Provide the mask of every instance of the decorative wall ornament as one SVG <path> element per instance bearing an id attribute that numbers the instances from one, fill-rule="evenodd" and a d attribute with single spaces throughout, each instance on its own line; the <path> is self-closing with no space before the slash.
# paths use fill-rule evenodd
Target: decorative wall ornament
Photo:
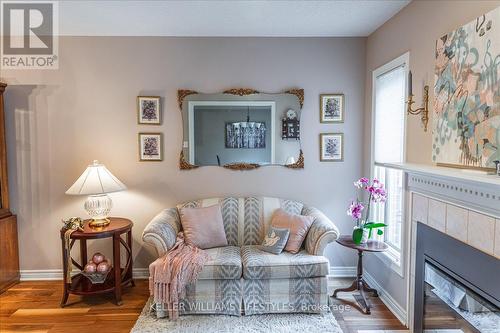
<path id="1" fill-rule="evenodd" d="M 284 92 L 287 93 L 291 94 L 296 95 L 299 100 L 300 105 L 301 109 L 303 107 L 304 99 L 304 89 L 291 89 Z"/>
<path id="2" fill-rule="evenodd" d="M 293 169 L 303 169 L 304 167 L 304 156 L 302 150 L 300 150 L 299 156 L 297 161 L 295 163 L 287 164 L 286 163 L 285 167 Z"/>
<path id="3" fill-rule="evenodd" d="M 180 169 L 183 170 L 189 170 L 198 168 L 199 166 L 188 163 L 185 159 L 183 151 L 181 149 L 179 161 Z"/>
<path id="4" fill-rule="evenodd" d="M 197 94 L 199 93 L 193 90 L 178 90 L 178 102 L 179 108 L 183 109 L 182 108 L 183 102 L 186 97 L 190 95 Z"/>
<path id="5" fill-rule="evenodd" d="M 500 160 L 500 90 L 500 7 L 436 40 L 436 44 L 433 131 L 433 151 L 432 158 L 437 164 L 470 168 L 493 169 L 495 160 Z"/>
<path id="6" fill-rule="evenodd" d="M 423 106 L 418 108 L 413 108 L 412 106 L 415 102 L 413 99 L 414 95 L 412 89 L 412 73 L 413 72 L 409 71 L 408 76 L 408 89 L 407 91 L 408 95 L 408 99 L 406 103 L 407 105 L 407 115 L 420 115 L 422 124 L 424 128 L 424 132 L 427 132 L 428 128 L 429 114 L 429 106 L 428 108 L 429 100 L 429 86 L 425 84 L 423 91 Z"/>
<path id="7" fill-rule="evenodd" d="M 320 123 L 339 123 L 344 122 L 344 111 L 345 107 L 344 94 L 320 94 Z"/>
<path id="8" fill-rule="evenodd" d="M 253 89 L 245 88 L 231 88 L 233 89 L 226 90 L 222 93 L 227 94 L 229 94 L 241 96 L 256 94 L 260 93 L 259 92 L 259 91 Z"/>
<path id="9" fill-rule="evenodd" d="M 231 164 L 227 164 L 223 165 L 224 168 L 234 170 L 238 170 L 242 171 L 245 170 L 249 170 L 256 169 L 260 167 L 260 165 L 255 163 L 233 163 Z"/>

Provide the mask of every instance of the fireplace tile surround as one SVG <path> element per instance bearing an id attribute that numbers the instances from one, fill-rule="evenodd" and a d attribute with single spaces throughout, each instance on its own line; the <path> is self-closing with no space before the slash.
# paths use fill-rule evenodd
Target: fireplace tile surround
<path id="1" fill-rule="evenodd" d="M 500 220 L 488 215 L 483 214 L 436 199 L 415 192 L 413 193 L 412 224 L 419 222 L 426 224 L 431 227 L 493 256 L 500 258 L 500 232 L 495 230 L 500 227 Z"/>
<path id="2" fill-rule="evenodd" d="M 415 316 L 414 310 L 415 294 L 415 269 L 417 222 L 422 223 L 461 242 L 469 245 L 497 259 L 498 264 L 500 257 L 500 177 L 472 171 L 466 171 L 450 168 L 409 164 L 392 164 L 387 167 L 402 169 L 405 173 L 405 188 L 408 200 L 407 208 L 409 228 L 406 229 L 409 248 L 407 261 L 408 283 L 407 323 L 408 327 L 413 328 Z"/>

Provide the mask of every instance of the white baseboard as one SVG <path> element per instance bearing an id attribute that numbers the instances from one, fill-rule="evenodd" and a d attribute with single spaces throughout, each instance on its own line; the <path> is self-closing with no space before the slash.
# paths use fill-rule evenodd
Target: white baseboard
<path id="1" fill-rule="evenodd" d="M 387 307 L 399 320 L 403 325 L 407 326 L 407 313 L 391 296 L 385 289 L 381 287 L 373 277 L 365 271 L 363 273 L 363 277 L 366 281 L 370 287 L 375 289 L 378 291 L 379 297 L 381 300 Z"/>
<path id="2" fill-rule="evenodd" d="M 47 280 L 62 280 L 63 278 L 63 274 L 61 269 L 50 269 L 46 270 L 21 270 L 20 273 L 20 280 L 23 281 Z"/>
<path id="3" fill-rule="evenodd" d="M 348 277 L 356 277 L 357 273 L 357 268 L 353 266 L 354 267 L 344 266 L 338 266 L 334 267 L 330 267 L 330 271 L 329 278 Z"/>
<path id="4" fill-rule="evenodd" d="M 33 281 L 42 280 L 46 281 L 51 280 L 63 280 L 63 273 L 61 269 L 50 269 L 46 270 L 20 270 L 20 281 Z M 147 268 L 133 268 L 133 279 L 147 279 L 149 276 L 149 272 Z M 75 274 L 78 272 L 74 271 L 74 273 Z"/>
<path id="5" fill-rule="evenodd" d="M 147 268 L 134 268 L 133 271 L 133 278 L 136 279 L 149 279 L 149 269 Z"/>
<path id="6" fill-rule="evenodd" d="M 20 281 L 53 280 L 63 280 L 63 274 L 61 269 L 49 269 L 45 270 L 20 270 Z M 338 277 L 356 277 L 356 267 L 331 267 L 329 277 L 333 278 Z M 149 272 L 148 268 L 133 268 L 133 275 L 134 279 L 147 279 L 149 276 Z"/>

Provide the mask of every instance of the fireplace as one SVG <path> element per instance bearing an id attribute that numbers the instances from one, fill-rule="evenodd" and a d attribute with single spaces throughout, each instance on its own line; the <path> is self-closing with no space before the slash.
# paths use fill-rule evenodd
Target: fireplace
<path id="1" fill-rule="evenodd" d="M 415 268 L 414 327 L 414 332 L 420 332 L 440 330 L 452 332 L 500 332 L 500 265 L 499 260 L 428 226 L 417 222 L 417 239 Z"/>

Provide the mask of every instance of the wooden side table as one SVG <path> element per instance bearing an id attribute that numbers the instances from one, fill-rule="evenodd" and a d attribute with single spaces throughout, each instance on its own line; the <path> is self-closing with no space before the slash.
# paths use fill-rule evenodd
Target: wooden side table
<path id="1" fill-rule="evenodd" d="M 80 248 L 81 264 L 77 262 L 71 257 L 71 253 L 66 253 L 64 242 L 64 237 L 65 229 L 61 229 L 60 233 L 62 242 L 63 262 L 63 272 L 67 272 L 67 260 L 69 255 L 74 266 L 83 271 L 84 267 L 88 263 L 87 258 L 87 240 L 94 239 L 109 238 L 113 238 L 113 258 L 112 269 L 108 274 L 106 280 L 100 284 L 92 284 L 90 280 L 80 273 L 72 277 L 71 283 L 64 282 L 64 287 L 61 307 L 65 307 L 69 294 L 84 295 L 90 295 L 114 292 L 116 304 L 121 306 L 122 302 L 121 297 L 122 291 L 122 287 L 128 284 L 135 286 L 132 276 L 132 236 L 131 232 L 133 224 L 129 219 L 112 217 L 110 220 L 110 224 L 104 227 L 92 228 L 89 225 L 90 220 L 84 221 L 84 231 L 76 231 L 71 234 L 70 241 L 70 251 L 77 239 L 80 243 Z M 120 258 L 120 243 L 127 252 L 127 259 L 124 268 L 121 267 Z M 126 232 L 126 241 L 120 236 Z"/>
<path id="2" fill-rule="evenodd" d="M 333 294 L 333 297 L 336 297 L 338 292 L 349 292 L 358 290 L 362 299 L 364 303 L 365 313 L 370 315 L 370 305 L 368 301 L 365 296 L 364 292 L 372 292 L 376 298 L 378 297 L 378 293 L 376 289 L 370 288 L 366 282 L 363 278 L 363 269 L 362 262 L 363 252 L 382 252 L 387 250 L 388 246 L 383 242 L 375 240 L 370 239 L 367 243 L 358 245 L 354 243 L 351 235 L 342 235 L 335 241 L 343 246 L 357 250 L 358 252 L 357 276 L 350 287 L 346 288 L 336 289 Z"/>

